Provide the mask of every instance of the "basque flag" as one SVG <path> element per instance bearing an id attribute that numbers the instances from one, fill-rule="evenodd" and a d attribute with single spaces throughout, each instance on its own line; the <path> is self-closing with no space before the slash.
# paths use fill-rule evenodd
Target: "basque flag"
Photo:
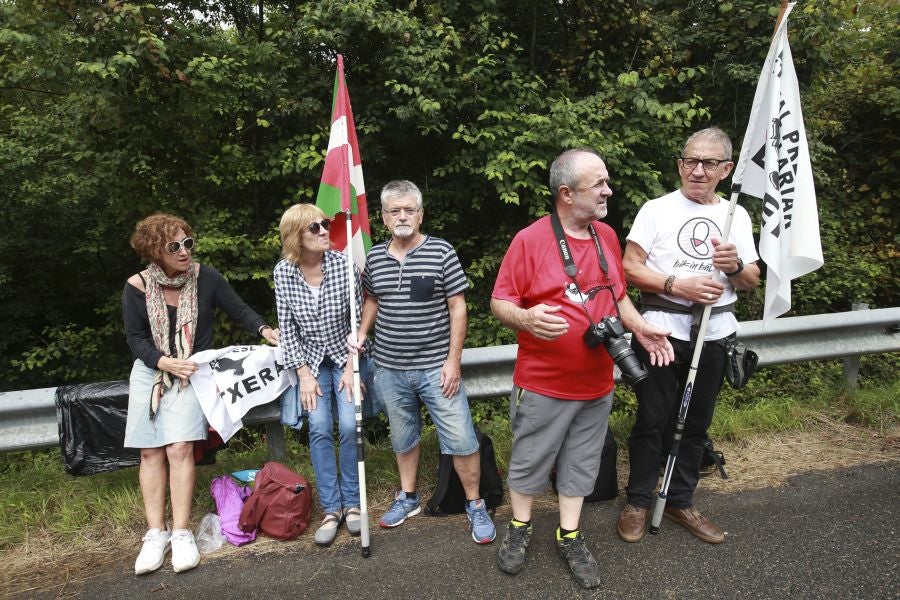
<path id="1" fill-rule="evenodd" d="M 330 233 L 333 249 L 351 254 L 360 272 L 364 270 L 366 255 L 372 244 L 361 161 L 349 95 L 344 78 L 343 57 L 339 54 L 337 58 L 337 72 L 334 83 L 332 117 L 328 148 L 316 204 L 333 222 Z M 346 213 L 348 206 L 351 214 L 352 236 L 349 245 L 347 240 Z"/>

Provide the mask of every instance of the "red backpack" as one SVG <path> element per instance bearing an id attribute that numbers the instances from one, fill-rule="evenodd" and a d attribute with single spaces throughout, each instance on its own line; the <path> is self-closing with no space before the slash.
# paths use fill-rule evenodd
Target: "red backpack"
<path id="1" fill-rule="evenodd" d="M 245 532 L 251 532 L 258 527 L 260 531 L 270 537 L 282 540 L 292 540 L 307 530 L 312 508 L 312 497 L 310 485 L 306 479 L 278 462 L 270 461 L 256 474 L 254 491 L 246 501 L 240 515 L 238 525 Z"/>

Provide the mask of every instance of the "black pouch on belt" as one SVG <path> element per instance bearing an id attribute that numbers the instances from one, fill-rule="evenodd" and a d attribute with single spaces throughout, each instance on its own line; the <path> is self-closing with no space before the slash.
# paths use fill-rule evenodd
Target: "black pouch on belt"
<path id="1" fill-rule="evenodd" d="M 748 348 L 745 344 L 738 342 L 734 334 L 725 339 L 726 363 L 726 378 L 731 386 L 735 389 L 741 389 L 745 387 L 751 376 L 755 372 L 758 362 L 758 355 L 752 350 Z"/>

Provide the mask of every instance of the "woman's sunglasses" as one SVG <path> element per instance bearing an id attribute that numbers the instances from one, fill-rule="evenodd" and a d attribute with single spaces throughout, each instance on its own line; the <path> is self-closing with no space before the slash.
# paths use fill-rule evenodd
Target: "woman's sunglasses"
<path id="1" fill-rule="evenodd" d="M 308 231 L 315 235 L 319 234 L 321 230 L 328 231 L 330 226 L 330 221 L 326 220 L 322 220 L 321 222 L 313 222 L 307 227 Z"/>
<path id="2" fill-rule="evenodd" d="M 169 253 L 174 254 L 178 253 L 183 247 L 187 251 L 191 251 L 194 246 L 194 239 L 190 237 L 187 237 L 180 241 L 171 241 L 166 244 L 165 248 Z"/>

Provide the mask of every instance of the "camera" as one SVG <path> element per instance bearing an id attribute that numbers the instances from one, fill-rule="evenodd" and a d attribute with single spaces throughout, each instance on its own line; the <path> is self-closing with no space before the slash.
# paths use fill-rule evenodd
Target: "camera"
<path id="1" fill-rule="evenodd" d="M 648 372 L 638 359 L 628 343 L 624 338 L 624 328 L 620 320 L 613 316 L 607 316 L 598 324 L 593 324 L 588 327 L 583 336 L 585 343 L 592 349 L 602 343 L 622 373 L 624 380 L 631 385 L 635 385 L 648 377 Z"/>

